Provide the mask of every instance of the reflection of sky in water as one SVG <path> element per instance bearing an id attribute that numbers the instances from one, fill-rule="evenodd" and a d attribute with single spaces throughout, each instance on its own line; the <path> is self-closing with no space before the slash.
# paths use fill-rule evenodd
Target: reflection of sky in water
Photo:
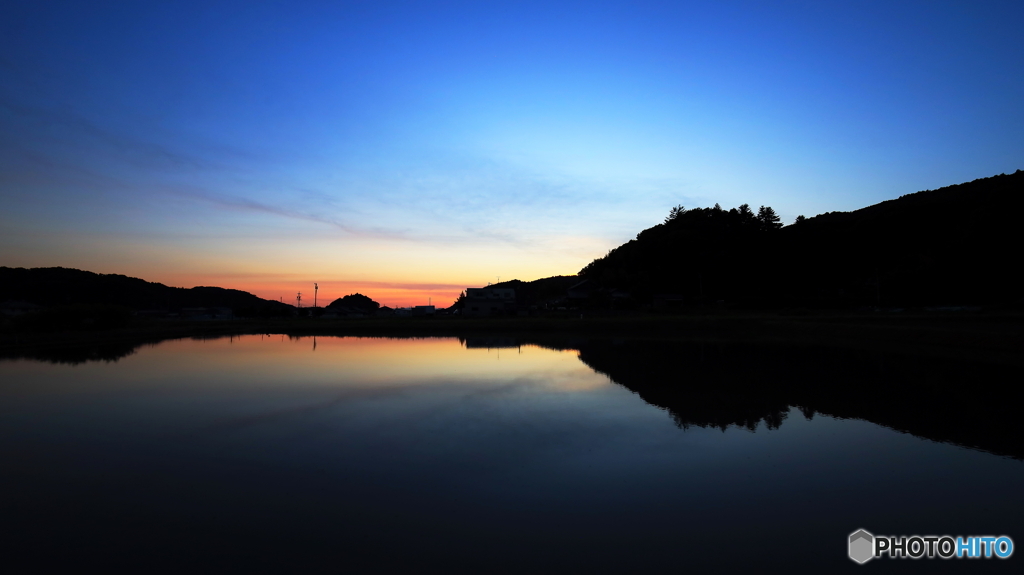
<path id="1" fill-rule="evenodd" d="M 444 566 L 454 569 L 588 569 L 681 568 L 702 561 L 746 564 L 755 555 L 821 569 L 847 569 L 843 537 L 860 526 L 876 533 L 1010 534 L 1022 542 L 1024 466 L 1020 462 L 916 438 L 864 422 L 818 417 L 808 421 L 794 411 L 778 431 L 678 429 L 667 414 L 579 362 L 575 353 L 538 348 L 467 349 L 454 339 L 399 340 L 335 338 L 304 338 L 249 336 L 205 341 L 179 340 L 145 348 L 118 362 L 60 366 L 22 361 L 0 362 L 0 430 L 5 534 L 21 524 L 12 540 L 25 550 L 84 529 L 96 537 L 63 544 L 70 554 L 79 545 L 101 555 L 105 545 L 155 531 L 164 535 L 131 544 L 138 553 L 158 553 L 168 545 L 192 549 L 193 556 L 310 566 L 339 554 L 356 566 Z M 872 567 L 943 569 L 951 565 L 874 562 Z M 784 546 L 795 537 L 813 548 L 799 558 Z M 725 534 L 752 551 L 728 554 L 720 534 Z M 221 542 L 213 548 L 197 542 L 205 538 Z"/>

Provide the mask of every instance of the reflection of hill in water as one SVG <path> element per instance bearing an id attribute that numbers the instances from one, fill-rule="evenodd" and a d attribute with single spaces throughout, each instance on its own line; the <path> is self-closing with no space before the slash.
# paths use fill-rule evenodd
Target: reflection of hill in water
<path id="1" fill-rule="evenodd" d="M 817 413 L 843 418 L 857 418 L 936 441 L 949 442 L 1024 460 L 1024 439 L 1017 421 L 1019 406 L 1006 395 L 1019 384 L 1007 367 L 845 350 L 758 345 L 661 342 L 593 342 L 578 346 L 581 362 L 608 376 L 615 382 L 639 394 L 648 403 L 667 409 L 678 425 L 727 428 L 730 424 L 754 429 L 762 419 L 770 429 L 782 424 L 788 413 L 788 406 L 799 406 L 807 417 Z"/>
<path id="2" fill-rule="evenodd" d="M 207 337 L 199 336 L 189 338 L 156 336 L 134 339 L 103 340 L 95 341 L 77 341 L 73 343 L 53 345 L 40 348 L 21 350 L 11 350 L 0 354 L 0 359 L 23 359 L 57 364 L 74 365 L 97 361 L 116 362 L 135 353 L 143 346 L 154 345 L 174 339 L 206 340 L 232 337 L 228 335 Z"/>
<path id="3" fill-rule="evenodd" d="M 970 447 L 1024 460 L 1024 434 L 1017 422 L 1019 406 L 1009 392 L 1020 385 L 1006 366 L 852 350 L 757 344 L 503 338 L 469 338 L 461 341 L 469 348 L 532 345 L 553 349 L 576 349 L 583 363 L 637 394 L 649 404 L 666 409 L 680 428 L 692 426 L 725 428 L 736 426 L 754 429 L 763 420 L 769 429 L 782 426 L 791 406 L 797 406 L 807 417 L 819 413 L 836 417 L 861 419 L 928 439 Z M 137 341 L 91 343 L 31 352 L 5 354 L 6 359 L 26 359 L 72 365 L 92 361 L 116 361 L 134 353 L 140 346 L 158 343 L 158 338 Z"/>
<path id="4" fill-rule="evenodd" d="M 24 359 L 58 364 L 75 365 L 93 361 L 115 362 L 133 354 L 144 345 L 158 342 L 140 341 L 114 341 L 110 342 L 84 342 L 70 345 L 27 351 L 14 351 L 3 354 L 0 359 Z"/>

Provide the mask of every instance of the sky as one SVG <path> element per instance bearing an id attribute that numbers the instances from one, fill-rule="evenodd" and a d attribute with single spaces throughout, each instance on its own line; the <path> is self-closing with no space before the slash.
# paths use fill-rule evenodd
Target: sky
<path id="1" fill-rule="evenodd" d="M 787 223 L 800 215 L 852 210 L 905 194 L 1024 169 L 1024 2 L 696 2 L 288 1 L 64 2 L 5 0 L 0 12 L 0 265 L 19 267 L 61 266 L 133 276 L 174 286 L 217 285 L 294 303 L 297 291 L 308 305 L 316 281 L 320 305 L 358 291 L 388 306 L 448 305 L 465 287 L 575 273 L 592 260 L 663 220 L 671 207 L 771 205 Z"/>

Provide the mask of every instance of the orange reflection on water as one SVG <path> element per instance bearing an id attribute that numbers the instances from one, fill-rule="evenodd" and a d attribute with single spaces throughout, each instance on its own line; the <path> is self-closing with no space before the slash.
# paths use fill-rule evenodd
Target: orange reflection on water
<path id="1" fill-rule="evenodd" d="M 611 385 L 606 376 L 596 373 L 579 361 L 575 350 L 553 350 L 530 345 L 518 347 L 495 347 L 487 342 L 462 341 L 452 338 L 401 339 L 310 336 L 304 337 L 271 334 L 235 336 L 210 339 L 178 339 L 140 348 L 137 352 L 114 363 L 89 363 L 76 366 L 58 366 L 9 361 L 2 369 L 53 377 L 53 386 L 48 386 L 48 392 L 94 393 L 122 388 L 192 388 L 208 390 L 313 387 L 372 388 L 430 385 L 461 385 L 486 386 L 513 382 L 553 391 L 577 391 L 597 389 Z M 33 378 L 19 377 L 23 382 Z"/>
<path id="2" fill-rule="evenodd" d="M 512 348 L 469 347 L 455 338 L 367 338 L 318 336 L 294 337 L 279 335 L 248 335 L 205 341 L 180 340 L 164 344 L 167 352 L 185 352 L 193 363 L 212 369 L 237 369 L 305 382 L 371 384 L 480 380 L 515 377 L 545 380 L 552 386 L 563 389 L 589 389 L 608 384 L 607 378 L 594 372 L 579 362 L 576 350 L 557 351 L 531 345 Z"/>

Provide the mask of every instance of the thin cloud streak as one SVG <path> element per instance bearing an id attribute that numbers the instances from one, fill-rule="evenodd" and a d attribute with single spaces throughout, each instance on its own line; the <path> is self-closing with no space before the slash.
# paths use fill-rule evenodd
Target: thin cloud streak
<path id="1" fill-rule="evenodd" d="M 188 191 L 180 189 L 168 189 L 166 193 L 183 198 L 201 201 L 230 209 L 270 214 L 285 218 L 322 224 L 335 228 L 353 237 L 404 242 L 450 244 L 465 243 L 469 237 L 477 242 L 481 240 L 491 240 L 526 249 L 535 249 L 541 246 L 537 241 L 521 237 L 511 233 L 505 233 L 464 226 L 465 235 L 413 234 L 410 229 L 398 230 L 382 228 L 363 228 L 350 225 L 338 219 L 276 206 L 246 198 L 211 193 L 203 191 Z"/>
<path id="2" fill-rule="evenodd" d="M 328 225 L 355 237 L 403 241 L 419 241 L 409 236 L 407 232 L 374 228 L 366 229 L 354 227 L 335 219 L 278 207 L 245 198 L 179 190 L 174 190 L 167 193 L 181 197 L 205 202 L 231 209 L 271 214 L 277 216 Z"/>
<path id="3" fill-rule="evenodd" d="M 117 153 L 118 158 L 140 168 L 161 167 L 179 169 L 187 167 L 201 170 L 222 169 L 224 166 L 200 157 L 175 151 L 165 146 L 149 141 L 124 135 L 101 127 L 78 114 L 67 110 L 48 109 L 16 103 L 7 98 L 0 99 L 0 108 L 5 108 L 15 115 L 34 123 L 58 127 L 67 130 L 73 134 L 86 137 L 107 146 Z"/>
<path id="4" fill-rule="evenodd" d="M 460 290 L 465 289 L 466 285 L 462 283 L 457 284 L 437 283 L 413 283 L 393 282 L 350 280 L 336 280 L 331 283 L 342 283 L 348 286 L 358 287 L 379 288 L 385 288 L 417 291 L 448 290 Z"/>

